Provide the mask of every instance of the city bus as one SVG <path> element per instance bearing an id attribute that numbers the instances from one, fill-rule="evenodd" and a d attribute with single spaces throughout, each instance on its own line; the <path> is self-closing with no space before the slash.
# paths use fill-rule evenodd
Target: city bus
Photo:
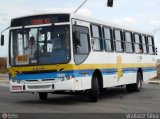
<path id="1" fill-rule="evenodd" d="M 49 93 L 55 94 L 59 92 L 87 92 L 90 101 L 97 102 L 100 91 L 107 88 L 121 86 L 125 86 L 128 92 L 140 92 L 142 87 L 142 82 L 157 76 L 156 65 L 156 51 L 153 34 L 119 25 L 94 19 L 71 13 L 53 13 L 51 14 L 39 14 L 21 17 L 12 19 L 9 29 L 9 49 L 8 66 L 10 89 L 11 93 L 38 93 L 40 101 L 47 100 Z M 1 41 L 5 40 L 2 34 Z"/>

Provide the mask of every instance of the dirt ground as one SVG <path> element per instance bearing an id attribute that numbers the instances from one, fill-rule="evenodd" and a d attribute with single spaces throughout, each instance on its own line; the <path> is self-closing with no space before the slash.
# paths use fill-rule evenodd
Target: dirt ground
<path id="1" fill-rule="evenodd" d="M 152 79 L 154 80 L 160 80 L 160 64 L 157 64 L 157 76 Z"/>

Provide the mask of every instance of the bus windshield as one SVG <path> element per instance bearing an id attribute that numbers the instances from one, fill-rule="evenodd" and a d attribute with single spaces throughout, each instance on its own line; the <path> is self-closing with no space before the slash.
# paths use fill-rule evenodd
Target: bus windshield
<path id="1" fill-rule="evenodd" d="M 12 66 L 23 65 L 34 65 L 39 64 L 37 65 L 50 64 L 57 64 L 68 63 L 70 60 L 70 49 L 69 40 L 70 38 L 69 33 L 70 35 L 69 25 L 61 25 L 57 26 L 51 26 L 41 27 L 31 28 L 15 29 L 10 31 L 10 63 Z"/>

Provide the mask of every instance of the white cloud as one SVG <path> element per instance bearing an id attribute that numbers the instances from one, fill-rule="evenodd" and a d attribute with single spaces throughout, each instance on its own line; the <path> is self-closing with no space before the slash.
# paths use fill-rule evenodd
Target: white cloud
<path id="1" fill-rule="evenodd" d="M 117 24 L 128 25 L 136 25 L 140 24 L 140 21 L 137 19 L 129 17 L 125 17 L 123 18 L 119 18 L 113 19 L 113 22 Z"/>
<path id="2" fill-rule="evenodd" d="M 66 13 L 67 12 L 71 12 L 73 10 L 71 8 L 67 9 L 63 8 L 46 8 L 42 10 L 33 10 L 34 13 L 51 13 L 58 12 L 58 13 L 62 12 Z"/>
<path id="3" fill-rule="evenodd" d="M 51 13 L 58 12 L 58 13 L 62 12 L 66 13 L 71 12 L 73 12 L 77 9 L 75 8 L 45 8 L 47 9 L 39 10 L 35 10 L 32 12 L 37 13 Z M 92 12 L 88 9 L 85 8 L 81 9 L 76 13 L 84 16 L 92 16 Z"/>
<path id="4" fill-rule="evenodd" d="M 0 16 L 5 16 L 6 14 L 5 13 L 1 13 L 0 11 Z"/>
<path id="5" fill-rule="evenodd" d="M 83 8 L 85 9 L 80 9 L 77 13 L 84 16 L 93 16 L 93 14 L 89 9 Z"/>
<path id="6" fill-rule="evenodd" d="M 160 20 L 154 20 L 150 22 L 150 24 L 156 26 L 160 26 Z"/>
<path id="7" fill-rule="evenodd" d="M 124 20 L 125 22 L 130 23 L 138 23 L 138 20 L 130 17 L 125 17 Z"/>
<path id="8" fill-rule="evenodd" d="M 0 57 L 7 57 L 8 55 L 8 47 L 7 46 L 3 46 L 3 48 L 1 45 L 0 50 L 0 51 L 4 51 L 0 53 Z"/>

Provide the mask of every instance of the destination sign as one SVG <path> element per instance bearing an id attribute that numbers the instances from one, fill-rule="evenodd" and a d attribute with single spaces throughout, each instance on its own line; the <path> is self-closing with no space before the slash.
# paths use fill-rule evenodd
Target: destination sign
<path id="1" fill-rule="evenodd" d="M 32 25 L 48 24 L 57 23 L 68 22 L 70 21 L 69 14 L 53 14 L 49 15 L 38 15 L 25 17 L 14 19 L 12 19 L 11 23 L 11 27 L 25 26 Z"/>
<path id="2" fill-rule="evenodd" d="M 50 18 L 46 18 L 42 19 L 35 19 L 31 20 L 31 24 L 33 25 L 46 24 L 52 23 Z"/>

